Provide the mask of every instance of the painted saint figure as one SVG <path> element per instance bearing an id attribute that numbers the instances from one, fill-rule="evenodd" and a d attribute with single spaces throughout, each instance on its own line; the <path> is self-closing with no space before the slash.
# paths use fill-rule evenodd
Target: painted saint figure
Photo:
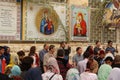
<path id="1" fill-rule="evenodd" d="M 84 21 L 82 13 L 78 13 L 76 18 L 76 22 L 74 26 L 74 36 L 86 36 L 87 31 L 86 28 L 87 26 L 85 20 Z"/>
<path id="2" fill-rule="evenodd" d="M 43 19 L 41 20 L 40 27 L 40 32 L 47 35 L 52 34 L 54 31 L 54 26 L 52 21 L 51 18 L 49 18 L 47 13 L 49 12 L 45 11 L 44 12 Z"/>

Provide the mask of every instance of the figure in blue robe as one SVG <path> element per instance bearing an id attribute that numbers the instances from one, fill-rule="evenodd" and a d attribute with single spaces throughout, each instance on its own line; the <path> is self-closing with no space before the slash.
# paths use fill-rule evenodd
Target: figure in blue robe
<path id="1" fill-rule="evenodd" d="M 52 34 L 54 31 L 54 26 L 51 20 L 52 19 L 48 19 L 47 14 L 44 14 L 44 17 L 41 21 L 40 28 L 40 32 L 47 35 Z"/>
<path id="2" fill-rule="evenodd" d="M 40 28 L 40 32 L 44 34 L 45 33 L 44 29 L 45 31 L 45 27 L 44 27 L 46 23 L 46 19 L 44 17 L 41 21 Z"/>

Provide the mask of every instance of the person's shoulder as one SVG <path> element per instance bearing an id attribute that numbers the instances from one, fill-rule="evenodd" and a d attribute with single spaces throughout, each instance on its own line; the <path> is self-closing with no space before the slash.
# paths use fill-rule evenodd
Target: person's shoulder
<path id="1" fill-rule="evenodd" d="M 106 50 L 111 48 L 108 46 L 107 45 Z"/>
<path id="2" fill-rule="evenodd" d="M 42 49 L 38 52 L 41 53 L 45 50 L 43 49 Z"/>
<path id="3" fill-rule="evenodd" d="M 93 73 L 89 73 L 90 76 L 97 77 L 97 74 Z"/>
<path id="4" fill-rule="evenodd" d="M 61 75 L 59 74 L 55 74 L 55 76 L 60 76 L 61 78 Z"/>
<path id="5" fill-rule="evenodd" d="M 53 72 L 48 71 L 44 73 L 43 72 L 42 77 L 44 77 L 48 76 L 48 77 L 54 74 Z"/>
<path id="6" fill-rule="evenodd" d="M 56 80 L 59 80 L 57 79 L 62 80 L 63 80 L 63 79 L 62 75 L 58 74 L 55 74 L 55 76 Z"/>
<path id="7" fill-rule="evenodd" d="M 113 71 L 119 71 L 120 74 L 120 68 L 116 67 L 111 70 Z"/>
<path id="8" fill-rule="evenodd" d="M 70 74 L 74 74 L 72 73 L 79 74 L 79 72 L 77 68 L 70 68 L 67 73 Z"/>
<path id="9" fill-rule="evenodd" d="M 95 49 L 99 48 L 95 46 L 94 49 Z"/>
<path id="10" fill-rule="evenodd" d="M 10 79 L 7 75 L 0 73 L 0 80 L 10 80 Z"/>
<path id="11" fill-rule="evenodd" d="M 12 76 L 12 79 L 15 80 L 23 80 L 23 78 L 19 76 Z"/>
<path id="12" fill-rule="evenodd" d="M 77 54 L 75 54 L 74 53 L 73 58 L 76 58 L 77 56 Z"/>
<path id="13" fill-rule="evenodd" d="M 28 70 L 29 75 L 31 75 L 34 79 L 34 76 L 39 77 L 41 76 L 42 72 L 40 68 L 38 67 L 34 67 L 36 68 L 32 68 Z"/>
<path id="14" fill-rule="evenodd" d="M 103 64 L 100 66 L 100 70 L 111 69 L 113 68 L 109 65 L 107 64 Z"/>
<path id="15" fill-rule="evenodd" d="M 78 62 L 78 66 L 79 65 L 83 66 L 80 64 L 84 63 L 85 60 L 82 60 Z"/>
<path id="16" fill-rule="evenodd" d="M 49 55 L 48 51 L 44 56 L 45 57 Z"/>
<path id="17" fill-rule="evenodd" d="M 76 56 L 75 57 L 79 55 L 76 53 L 72 56 Z"/>

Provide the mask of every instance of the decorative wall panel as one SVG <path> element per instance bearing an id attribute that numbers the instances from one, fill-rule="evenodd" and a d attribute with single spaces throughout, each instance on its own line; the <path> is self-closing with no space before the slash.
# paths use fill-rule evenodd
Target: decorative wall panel
<path id="1" fill-rule="evenodd" d="M 21 34 L 20 36 L 21 32 L 21 4 L 16 2 L 16 0 L 0 0 L 0 40 L 20 40 Z"/>
<path id="2" fill-rule="evenodd" d="M 71 26 L 70 24 L 71 28 L 71 40 L 76 41 L 88 41 L 89 39 L 89 33 L 90 29 L 89 20 L 89 8 L 86 7 L 86 8 L 78 6 L 72 5 L 71 8 Z"/>
<path id="3" fill-rule="evenodd" d="M 37 4 L 28 2 L 26 8 L 27 6 L 26 11 L 26 25 L 24 29 L 25 33 L 24 38 L 24 40 L 29 40 L 44 41 L 66 41 L 66 4 L 53 3 L 49 4 Z"/>

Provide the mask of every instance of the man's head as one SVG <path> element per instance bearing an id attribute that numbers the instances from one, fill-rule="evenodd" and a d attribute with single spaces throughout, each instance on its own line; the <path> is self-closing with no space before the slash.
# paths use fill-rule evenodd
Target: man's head
<path id="1" fill-rule="evenodd" d="M 83 55 L 84 58 L 89 58 L 90 54 L 89 52 L 85 52 Z"/>
<path id="2" fill-rule="evenodd" d="M 0 55 L 4 54 L 5 50 L 4 52 L 4 47 L 2 46 L 0 46 Z"/>
<path id="3" fill-rule="evenodd" d="M 7 54 L 11 53 L 10 52 L 10 47 L 6 46 L 3 46 L 5 51 L 4 53 Z"/>
<path id="4" fill-rule="evenodd" d="M 81 47 L 77 47 L 76 50 L 77 54 L 82 54 L 82 48 Z"/>
<path id="5" fill-rule="evenodd" d="M 57 57 L 64 57 L 65 51 L 62 49 L 58 49 L 57 52 Z"/>
<path id="6" fill-rule="evenodd" d="M 10 47 L 7 48 L 7 53 L 10 53 Z"/>
<path id="7" fill-rule="evenodd" d="M 65 48 L 65 44 L 67 44 L 63 41 L 60 43 L 60 47 Z"/>
<path id="8" fill-rule="evenodd" d="M 101 44 L 100 41 L 96 41 L 96 46 L 100 47 Z"/>
<path id="9" fill-rule="evenodd" d="M 111 57 L 106 57 L 105 59 L 105 63 L 111 65 L 112 65 L 113 61 L 113 58 Z"/>
<path id="10" fill-rule="evenodd" d="M 110 45 L 111 47 L 113 43 L 110 39 L 108 42 L 109 47 Z"/>
<path id="11" fill-rule="evenodd" d="M 22 71 L 28 71 L 33 65 L 33 61 L 34 61 L 32 57 L 28 56 L 24 57 L 20 65 Z"/>
<path id="12" fill-rule="evenodd" d="M 18 51 L 17 54 L 19 56 L 19 60 L 22 61 L 23 57 L 24 59 L 25 53 L 25 52 L 21 50 L 22 51 Z"/>
<path id="13" fill-rule="evenodd" d="M 53 53 L 55 52 L 55 46 L 54 45 L 50 45 L 49 47 L 49 51 Z"/>
<path id="14" fill-rule="evenodd" d="M 44 44 L 44 46 L 43 46 L 45 50 L 47 50 L 48 52 L 49 46 L 48 44 Z"/>

